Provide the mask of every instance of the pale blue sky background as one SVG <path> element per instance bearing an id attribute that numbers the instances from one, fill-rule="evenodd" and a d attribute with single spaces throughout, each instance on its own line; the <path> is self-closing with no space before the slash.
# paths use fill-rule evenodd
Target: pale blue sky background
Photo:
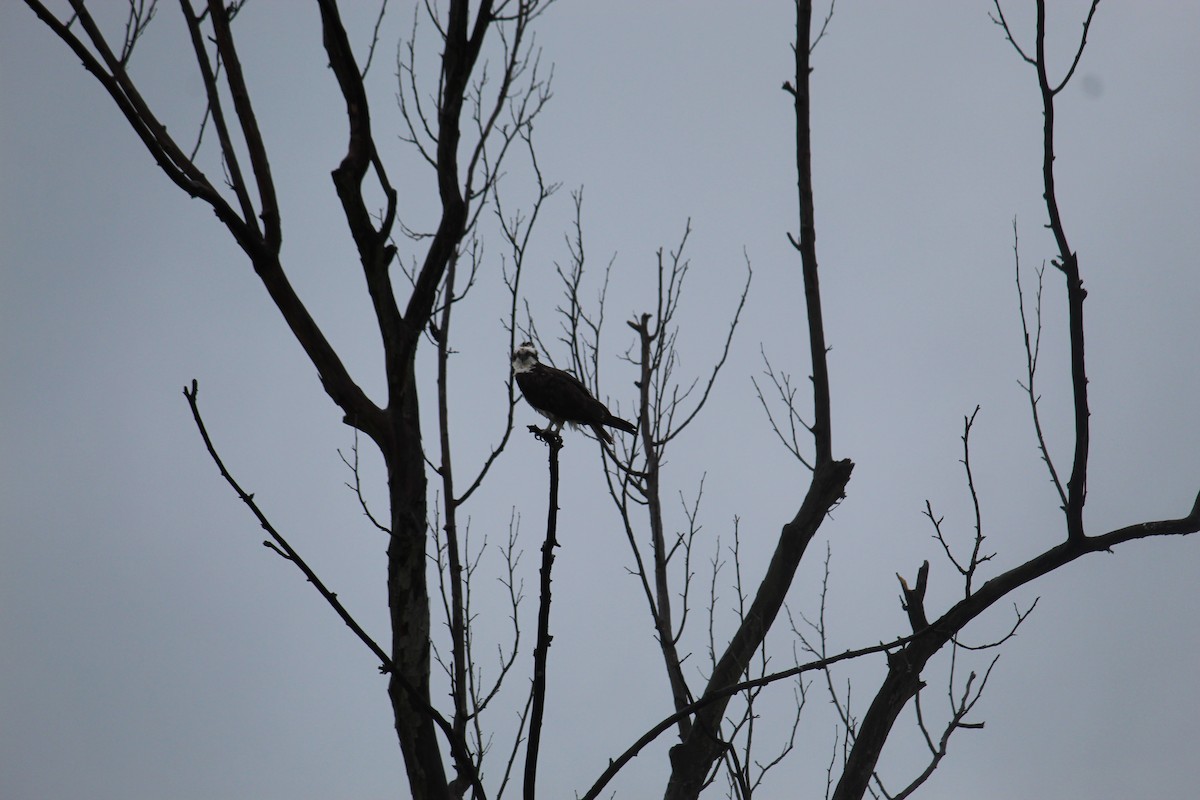
<path id="1" fill-rule="evenodd" d="M 0 5 L 0 653 L 0 795 L 6 798 L 385 798 L 405 794 L 383 682 L 367 654 L 292 567 L 260 547 L 261 531 L 217 475 L 195 432 L 180 388 L 198 377 L 206 420 L 228 465 L 370 631 L 386 639 L 383 538 L 362 518 L 336 452 L 353 441 L 240 253 L 209 211 L 167 182 L 96 83 L 21 3 Z M 905 628 L 895 578 L 933 559 L 929 609 L 943 609 L 960 590 L 920 514 L 928 497 L 963 537 L 971 522 L 959 464 L 962 415 L 981 404 L 972 453 L 997 571 L 1061 538 L 1061 516 L 1038 457 L 1019 380 L 1024 368 L 1013 276 L 1011 219 L 1019 217 L 1022 261 L 1030 270 L 1053 255 L 1040 200 L 1040 107 L 1034 77 L 987 18 L 987 2 L 843 3 L 816 54 L 813 88 L 818 237 L 833 381 L 835 455 L 857 462 L 848 497 L 822 531 L 791 595 L 794 610 L 814 611 L 826 542 L 833 548 L 830 620 L 834 650 L 885 639 Z M 538 25 L 544 63 L 555 63 L 555 97 L 535 131 L 547 177 L 584 190 L 589 261 L 598 269 L 616 254 L 606 333 L 605 392 L 625 409 L 634 401 L 623 320 L 648 309 L 654 249 L 673 246 L 691 217 L 691 290 L 681 314 L 684 373 L 703 373 L 719 345 L 748 253 L 756 272 L 744 322 L 708 412 L 670 455 L 670 489 L 689 496 L 706 473 L 700 572 L 739 517 L 748 576 L 758 575 L 778 527 L 793 514 L 808 478 L 773 440 L 750 385 L 763 343 L 776 366 L 807 374 L 798 263 L 783 234 L 796 228 L 790 106 L 779 85 L 790 76 L 791 4 L 560 2 Z M 1186 513 L 1200 484 L 1197 332 L 1200 175 L 1200 6 L 1180 2 L 1102 3 L 1077 81 L 1061 95 L 1058 176 L 1065 223 L 1084 270 L 1094 436 L 1088 519 L 1090 532 Z M 1084 560 L 1013 598 L 1040 606 L 1003 655 L 975 715 L 987 728 L 958 734 L 924 798 L 1187 798 L 1200 782 L 1196 539 L 1142 542 Z M 606 495 L 592 445 L 576 435 L 563 452 L 564 489 L 543 787 L 547 798 L 585 790 L 605 763 L 669 710 L 669 697 L 626 545 Z M 344 109 L 325 63 L 314 6 L 257 0 L 235 28 L 283 200 L 285 259 L 294 283 L 366 389 L 379 392 L 378 348 L 352 250 L 327 176 L 344 150 Z M 507 360 L 495 297 L 498 242 L 476 296 L 457 318 L 458 464 L 466 470 L 495 438 Z M 528 634 L 544 496 L 543 446 L 517 435 L 495 478 L 469 507 L 473 536 L 502 540 L 514 505 L 522 515 Z M 134 58 L 134 72 L 172 130 L 191 131 L 200 102 L 177 9 L 166 3 Z M 409 30 L 412 10 L 393 2 L 372 80 L 376 125 L 414 225 L 433 214 L 431 177 L 394 142 L 393 42 Z M 835 732 L 827 701 L 816 684 L 792 760 L 768 779 L 762 797 L 821 796 Z M 1048 273 L 1042 408 L 1061 470 L 1069 466 L 1070 426 L 1061 285 Z M 527 297 L 543 331 L 551 331 L 570 203 L 564 188 L 540 229 Z M 613 787 L 620 797 L 656 796 L 666 775 L 665 742 L 636 761 Z M 923 765 L 907 712 L 881 766 L 894 790 Z M 1050 46 L 1060 70 L 1068 63 L 1087 3 L 1054 2 Z M 851 668 L 860 715 L 883 674 L 882 657 Z M 1008 627 L 1012 611 L 1000 607 L 966 635 L 974 643 Z M 1005 4 L 1024 43 L 1031 43 L 1031 2 Z M 355 3 L 351 34 L 363 49 L 373 17 Z M 770 642 L 776 668 L 789 663 L 791 642 L 782 630 Z M 513 721 L 508 704 L 491 719 L 501 743 Z M 703 623 L 693 629 L 693 679 L 703 660 Z M 379 462 L 364 452 L 365 478 L 378 498 Z M 502 608 L 483 605 L 481 625 L 503 624 Z M 787 707 L 791 689 L 779 686 L 769 703 Z M 929 703 L 944 695 L 932 674 Z M 517 425 L 536 420 L 522 404 Z"/>

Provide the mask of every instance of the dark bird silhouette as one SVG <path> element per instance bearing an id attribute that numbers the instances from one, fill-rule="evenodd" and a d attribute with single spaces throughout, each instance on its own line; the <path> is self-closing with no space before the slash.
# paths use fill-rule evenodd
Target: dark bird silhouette
<path id="1" fill-rule="evenodd" d="M 636 432 L 636 426 L 612 414 L 604 404 L 592 396 L 583 383 L 570 373 L 540 363 L 537 350 L 531 342 L 523 342 L 512 355 L 511 361 L 514 377 L 524 397 L 531 407 L 551 421 L 550 431 L 557 434 L 568 422 L 574 429 L 583 424 L 589 426 L 598 437 L 611 444 L 613 439 L 603 425 L 632 433 Z"/>

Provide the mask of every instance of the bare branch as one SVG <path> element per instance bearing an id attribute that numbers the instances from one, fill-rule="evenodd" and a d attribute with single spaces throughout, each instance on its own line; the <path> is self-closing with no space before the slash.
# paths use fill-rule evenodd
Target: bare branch
<path id="1" fill-rule="evenodd" d="M 704 696 L 677 712 L 664 718 L 646 732 L 618 757 L 610 760 L 609 765 L 588 791 L 581 796 L 581 800 L 595 800 L 618 772 L 643 749 L 663 733 L 676 725 L 679 720 L 727 699 L 732 696 L 744 691 L 773 683 L 817 670 L 822 670 L 835 664 L 873 654 L 892 651 L 913 640 L 916 636 L 905 636 L 883 643 L 854 650 L 848 650 L 833 656 L 812 661 L 778 672 L 732 684 Z"/>
<path id="2" fill-rule="evenodd" d="M 801 451 L 797 426 L 801 427 L 811 434 L 813 430 L 802 418 L 796 407 L 796 398 L 797 388 L 792 385 L 790 375 L 786 373 L 777 373 L 771 364 L 761 343 L 760 352 L 765 366 L 764 373 L 774 386 L 786 411 L 788 432 L 786 436 L 777 421 L 756 379 L 752 376 L 751 380 L 756 390 L 756 394 L 773 430 L 784 446 L 803 466 L 811 471 L 814 467 Z"/>
<path id="3" fill-rule="evenodd" d="M 809 78 L 811 71 L 809 49 L 798 44 L 810 41 L 812 7 L 810 0 L 798 0 L 795 57 L 795 82 L 792 94 L 796 123 L 795 155 L 798 179 L 797 186 L 800 232 L 798 240 L 792 237 L 792 243 L 800 253 L 812 371 L 813 407 L 814 464 L 817 469 L 832 462 L 832 432 L 827 351 L 819 285 L 812 171 L 812 155 Z"/>
<path id="4" fill-rule="evenodd" d="M 359 465 L 358 430 L 355 428 L 352 449 L 352 460 L 348 460 L 339 448 L 338 454 L 344 464 L 350 469 L 353 476 L 353 484 L 348 483 L 344 484 L 354 492 L 359 502 L 364 514 L 377 529 L 386 534 L 391 534 L 390 528 L 379 522 L 370 509 L 362 492 Z"/>
<path id="5" fill-rule="evenodd" d="M 969 623 L 1011 592 L 1089 553 L 1107 551 L 1116 545 L 1137 539 L 1155 536 L 1187 535 L 1200 531 L 1200 493 L 1189 514 L 1181 518 L 1146 522 L 1119 528 L 1104 534 L 1077 539 L 1071 538 L 986 582 L 970 595 L 954 605 L 922 631 L 915 634 L 902 649 L 889 655 L 889 671 L 859 728 L 859 734 L 833 798 L 861 798 L 880 752 L 900 711 L 921 687 L 920 675 L 929 659 Z"/>
<path id="6" fill-rule="evenodd" d="M 380 7 L 373 29 L 371 41 L 366 58 L 360 73 L 360 78 L 365 79 L 370 68 L 379 39 L 380 29 L 386 12 L 388 0 L 381 0 Z"/>
<path id="7" fill-rule="evenodd" d="M 546 689 L 546 667 L 551 638 L 549 631 L 549 615 L 551 600 L 551 572 L 554 560 L 554 548 L 558 546 L 556 535 L 557 525 L 559 473 L 558 456 L 563 442 L 556 437 L 541 437 L 549 446 L 549 484 L 548 517 L 546 535 L 542 548 L 541 581 L 537 636 L 534 651 L 534 665 L 531 692 L 531 709 L 528 740 L 526 750 L 524 781 L 524 800 L 534 800 L 536 796 L 536 780 Z"/>
<path id="8" fill-rule="evenodd" d="M 664 444 L 678 436 L 696 417 L 703 408 L 707 401 L 721 369 L 727 360 L 734 333 L 738 325 L 748 295 L 753 273 L 752 267 L 748 255 L 744 254 L 746 265 L 746 280 L 740 293 L 737 305 L 732 318 L 727 329 L 727 335 L 720 355 L 713 367 L 700 398 L 690 412 L 679 422 L 670 426 L 659 441 Z"/>
<path id="9" fill-rule="evenodd" d="M 1085 20 L 1082 25 L 1082 30 L 1080 41 L 1071 64 L 1063 78 L 1059 83 L 1051 92 L 1055 95 L 1062 91 L 1073 76 L 1082 56 L 1087 43 L 1087 37 L 1091 24 L 1100 0 L 1092 0 L 1088 13 Z"/>
<path id="10" fill-rule="evenodd" d="M 1067 495 L 1049 452 L 1042 426 L 1038 406 L 1041 398 L 1036 391 L 1034 382 L 1037 370 L 1042 330 L 1042 298 L 1044 282 L 1044 268 L 1039 268 L 1036 273 L 1038 280 L 1034 309 L 1035 333 L 1031 340 L 1020 275 L 1020 265 L 1016 221 L 1014 217 L 1014 258 L 1019 310 L 1026 356 L 1027 378 L 1025 383 L 1018 382 L 1029 398 L 1035 433 L 1041 457 L 1049 472 L 1051 480 L 1058 494 L 1063 509 L 1067 507 Z"/>
<path id="11" fill-rule="evenodd" d="M 826 36 L 831 21 L 833 17 L 836 5 L 836 0 L 830 0 L 830 4 L 829 9 L 822 23 L 820 30 L 812 40 L 809 46 L 809 54 L 811 55 L 815 50 L 820 41 Z M 794 87 L 792 91 L 794 94 Z"/>
<path id="12" fill-rule="evenodd" d="M 258 215 L 264 226 L 263 246 L 271 257 L 278 257 L 282 240 L 280 214 L 266 148 L 259 129 L 243 74 L 240 61 L 233 41 L 229 15 L 221 0 L 208 0 L 210 17 L 218 51 L 225 66 L 226 79 L 254 176 L 260 204 Z"/>
<path id="13" fill-rule="evenodd" d="M 216 450 L 200 414 L 197 398 L 198 382 L 193 379 L 190 391 L 185 386 L 184 393 L 205 446 L 221 475 L 248 507 L 274 542 L 263 542 L 296 565 L 345 623 L 379 660 L 381 673 L 393 672 L 392 660 L 351 616 L 334 593 L 329 590 L 316 574 L 273 526 L 256 503 L 252 494 L 246 493 L 228 471 Z"/>
<path id="14" fill-rule="evenodd" d="M 119 60 L 122 67 L 127 67 L 137 41 L 144 33 L 157 11 L 157 0 L 150 0 L 149 4 L 144 0 L 128 0 L 128 12 L 125 27 L 124 39 Z"/>
<path id="15" fill-rule="evenodd" d="M 935 746 L 920 714 L 919 692 L 915 701 L 920 727 L 931 752 L 931 759 L 925 768 L 905 789 L 893 796 L 893 800 L 904 800 L 909 797 L 928 780 L 947 753 L 948 742 L 953 733 L 961 729 L 982 729 L 985 724 L 965 722 L 964 718 L 974 707 L 981 697 L 993 669 L 999 658 L 998 654 L 991 662 L 978 686 L 972 689 L 977 676 L 975 672 L 971 672 L 966 682 L 961 697 Z"/>
<path id="16" fill-rule="evenodd" d="M 1054 167 L 1054 128 L 1055 118 L 1054 97 L 1057 90 L 1051 88 L 1047 71 L 1045 44 L 1045 0 L 1037 0 L 1037 50 L 1036 67 L 1043 104 L 1043 160 L 1044 196 L 1049 218 L 1049 225 L 1057 243 L 1059 255 L 1054 264 L 1064 275 L 1067 287 L 1071 370 L 1075 418 L 1075 443 L 1072 470 L 1067 482 L 1067 497 L 1066 512 L 1068 538 L 1079 539 L 1084 537 L 1083 511 L 1085 502 L 1090 434 L 1089 430 L 1088 385 L 1084 355 L 1083 302 L 1087 294 L 1083 288 L 1077 256 L 1068 244 L 1057 200 Z M 1076 64 L 1082 51 L 1082 43 L 1076 57 Z M 1089 16 L 1096 9 L 1094 0 Z"/>
<path id="17" fill-rule="evenodd" d="M 1036 61 L 1027 54 L 1016 41 L 1012 31 L 1004 15 L 1000 0 L 993 0 L 996 12 L 995 16 L 989 13 L 989 17 L 993 23 L 1002 28 L 1006 38 L 1023 60 L 1031 65 L 1036 65 Z"/>

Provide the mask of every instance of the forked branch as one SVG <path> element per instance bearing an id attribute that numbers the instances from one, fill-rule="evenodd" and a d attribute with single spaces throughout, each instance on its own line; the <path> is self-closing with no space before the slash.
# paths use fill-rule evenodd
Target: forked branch
<path id="1" fill-rule="evenodd" d="M 1065 277 L 1069 321 L 1070 369 L 1074 411 L 1074 456 L 1071 472 L 1066 485 L 1065 511 L 1068 538 L 1081 540 L 1085 535 L 1083 512 L 1086 501 L 1088 461 L 1090 438 L 1088 392 L 1084 347 L 1083 303 L 1087 295 L 1082 282 L 1077 254 L 1070 248 L 1058 202 L 1054 167 L 1055 159 L 1055 97 L 1068 83 L 1080 61 L 1099 0 L 1093 0 L 1082 28 L 1082 33 L 1071 64 L 1062 79 L 1055 84 L 1049 76 L 1046 51 L 1046 1 L 1037 0 L 1035 54 L 1032 58 L 1017 44 L 1001 8 L 1000 0 L 994 0 L 997 15 L 994 20 L 1004 31 L 1009 41 L 1025 61 L 1035 67 L 1043 109 L 1043 194 L 1048 214 L 1048 225 L 1056 241 L 1058 256 L 1051 262 Z"/>

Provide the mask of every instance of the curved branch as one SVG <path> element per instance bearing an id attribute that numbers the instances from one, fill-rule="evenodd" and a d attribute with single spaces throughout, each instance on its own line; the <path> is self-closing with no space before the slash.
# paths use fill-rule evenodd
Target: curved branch
<path id="1" fill-rule="evenodd" d="M 1188 535 L 1200 531 L 1200 493 L 1190 512 L 1182 518 L 1146 522 L 1123 527 L 1098 536 L 1069 539 L 984 583 L 975 593 L 957 603 L 926 628 L 916 634 L 904 648 L 889 656 L 889 671 L 862 721 L 841 778 L 832 796 L 836 800 L 855 800 L 862 797 L 873 774 L 881 751 L 901 710 L 922 686 L 920 675 L 930 658 L 957 635 L 966 625 L 1013 591 L 1089 553 L 1109 551 L 1118 544 L 1151 536 Z"/>
<path id="2" fill-rule="evenodd" d="M 1062 91 L 1071 79 L 1081 59 L 1082 55 L 1087 43 L 1087 36 L 1093 19 L 1098 6 L 1099 0 L 1093 0 L 1091 4 L 1086 18 L 1082 26 L 1081 38 L 1071 65 L 1060 83 L 1053 89 L 1053 93 L 1057 94 Z"/>

